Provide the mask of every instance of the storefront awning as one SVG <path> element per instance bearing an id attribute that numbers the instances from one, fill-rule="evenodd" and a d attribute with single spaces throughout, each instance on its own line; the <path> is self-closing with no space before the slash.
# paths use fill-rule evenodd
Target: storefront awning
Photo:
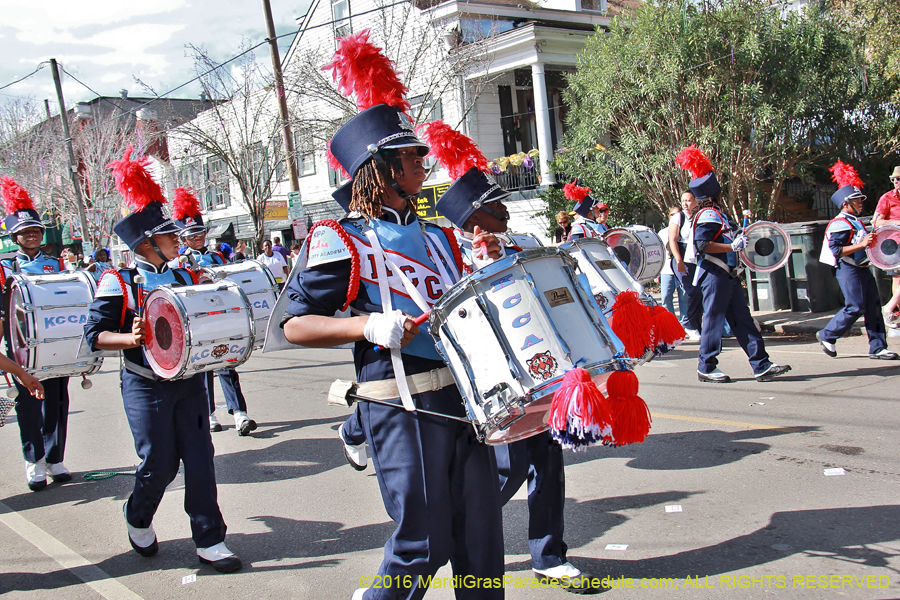
<path id="1" fill-rule="evenodd" d="M 207 234 L 207 238 L 217 239 L 219 238 L 233 236 L 234 223 L 230 220 L 224 220 L 217 223 L 213 222 Z"/>

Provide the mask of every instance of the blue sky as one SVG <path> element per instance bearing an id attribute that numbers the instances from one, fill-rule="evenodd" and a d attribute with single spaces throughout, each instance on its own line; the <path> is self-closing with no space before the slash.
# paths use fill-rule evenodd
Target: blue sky
<path id="1" fill-rule="evenodd" d="M 254 43 L 265 40 L 265 22 L 261 0 L 154 0 L 150 2 L 123 2 L 119 0 L 0 0 L 0 49 L 0 87 L 30 73 L 51 57 L 62 63 L 64 69 L 102 95 L 115 96 L 124 88 L 133 96 L 148 95 L 133 78 L 139 78 L 161 94 L 192 78 L 194 73 L 192 60 L 186 55 L 185 44 L 203 45 L 214 59 L 223 61 L 240 52 L 242 41 Z M 46 67 L 27 80 L 0 91 L 0 104 L 18 97 L 49 98 L 56 113 L 56 98 L 50 69 Z M 305 13 L 310 0 L 271 0 L 277 35 L 297 30 L 297 19 Z M 95 94 L 63 75 L 63 88 L 67 106 L 93 98 Z M 197 97 L 200 89 L 196 83 L 172 95 L 176 97 Z M 257 59 L 269 64 L 268 45 L 256 50 Z M 280 39 L 282 58 L 289 46 L 291 37 Z"/>

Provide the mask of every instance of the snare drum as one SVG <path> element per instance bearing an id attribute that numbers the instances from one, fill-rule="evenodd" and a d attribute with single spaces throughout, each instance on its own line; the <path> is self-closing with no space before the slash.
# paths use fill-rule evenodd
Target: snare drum
<path id="1" fill-rule="evenodd" d="M 235 283 L 243 290 L 250 304 L 252 318 L 254 323 L 256 334 L 253 348 L 257 349 L 263 346 L 269 319 L 275 304 L 278 294 L 278 287 L 269 269 L 259 262 L 252 259 L 247 259 L 243 262 L 208 266 L 203 269 L 213 280 L 226 279 Z"/>
<path id="2" fill-rule="evenodd" d="M 576 259 L 579 269 L 586 277 L 591 288 L 591 292 L 605 316 L 609 316 L 617 295 L 625 290 L 633 290 L 640 295 L 645 304 L 652 305 L 652 297 L 646 293 L 642 284 L 638 282 L 619 260 L 605 240 L 598 238 L 581 238 L 561 245 L 560 248 Z"/>
<path id="3" fill-rule="evenodd" d="M 658 277 L 663 267 L 665 259 L 665 247 L 658 234 L 650 228 L 640 225 L 634 225 L 626 227 L 610 229 L 602 236 L 635 279 L 641 282 L 646 282 Z"/>
<path id="4" fill-rule="evenodd" d="M 254 328 L 249 300 L 239 286 L 234 282 L 224 280 L 213 283 L 178 287 L 161 286 L 151 290 L 144 301 L 144 315 L 149 333 L 144 349 L 147 360 L 155 374 L 166 380 L 188 378 L 200 372 L 237 368 L 248 359 L 254 346 Z"/>
<path id="5" fill-rule="evenodd" d="M 102 357 L 79 357 L 78 353 L 89 308 L 95 293 L 95 281 L 89 273 L 80 271 L 70 273 L 35 275 L 16 274 L 11 276 L 8 317 L 10 321 L 7 342 L 16 362 L 27 372 L 40 380 L 62 377 L 86 375 L 96 372 L 102 364 Z"/>
<path id="6" fill-rule="evenodd" d="M 495 234 L 505 247 L 523 249 L 542 247 L 544 246 L 537 237 L 531 234 L 526 233 L 522 234 L 516 233 L 508 233 L 497 233 Z"/>
<path id="7" fill-rule="evenodd" d="M 560 386 L 565 371 L 576 363 L 588 371 L 601 390 L 605 388 L 605 381 L 615 364 L 615 355 L 623 350 L 587 291 L 577 283 L 575 259 L 556 248 L 533 248 L 494 262 L 459 282 L 447 291 L 432 309 L 430 331 L 463 396 L 468 415 L 480 439 L 490 445 L 507 444 L 548 430 L 547 422 L 553 394 Z"/>

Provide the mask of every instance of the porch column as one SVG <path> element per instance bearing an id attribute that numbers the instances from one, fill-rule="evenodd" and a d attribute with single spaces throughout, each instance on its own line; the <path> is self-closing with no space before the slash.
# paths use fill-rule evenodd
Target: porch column
<path id="1" fill-rule="evenodd" d="M 535 104 L 537 144 L 538 145 L 541 180 L 541 185 L 549 185 L 555 183 L 555 179 L 550 170 L 549 163 L 552 157 L 551 125 L 548 104 L 546 83 L 543 63 L 538 62 L 531 65 L 533 82 L 533 91 Z"/>

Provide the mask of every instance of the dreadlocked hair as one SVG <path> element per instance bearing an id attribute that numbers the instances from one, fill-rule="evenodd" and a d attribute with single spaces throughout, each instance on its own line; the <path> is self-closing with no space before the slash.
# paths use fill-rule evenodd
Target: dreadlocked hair
<path id="1" fill-rule="evenodd" d="M 386 205 L 391 187 L 387 179 L 387 174 L 379 167 L 374 158 L 370 158 L 359 168 L 353 178 L 350 210 L 358 212 L 369 218 L 381 218 L 382 212 L 382 207 Z M 390 172 L 390 176 L 396 180 L 403 172 L 398 160 L 393 160 L 393 156 L 387 156 L 385 163 Z M 412 200 L 406 199 L 409 209 L 415 211 L 416 207 Z"/>
<path id="2" fill-rule="evenodd" d="M 701 200 L 697 202 L 698 209 L 713 208 L 717 209 L 721 208 L 720 202 L 721 196 L 721 192 L 719 192 L 707 198 Z"/>

